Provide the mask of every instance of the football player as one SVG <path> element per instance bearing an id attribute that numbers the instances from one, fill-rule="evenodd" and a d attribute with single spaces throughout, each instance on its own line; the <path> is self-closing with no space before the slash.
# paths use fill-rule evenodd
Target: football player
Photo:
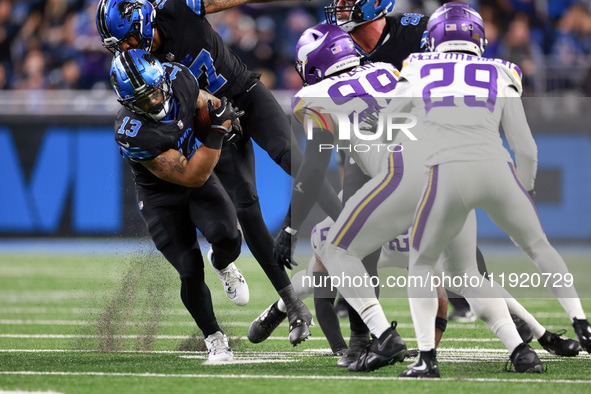
<path id="1" fill-rule="evenodd" d="M 403 59 L 412 53 L 424 50 L 423 34 L 426 28 L 427 18 L 419 14 L 402 14 L 388 15 L 394 8 L 395 0 L 370 1 L 366 0 L 334 2 L 331 6 L 325 8 L 327 22 L 338 26 L 350 33 L 357 51 L 370 61 L 390 63 L 399 70 Z M 300 217 L 291 217 L 288 213 L 282 227 L 283 229 L 275 239 L 275 254 L 278 261 L 291 261 L 293 249 L 297 241 L 297 232 L 304 218 Z M 340 360 L 340 364 L 348 364 L 356 358 L 356 349 L 364 348 L 369 339 L 369 331 L 353 308 L 349 308 L 349 317 L 354 340 L 346 355 Z M 369 179 L 359 168 L 350 157 L 344 163 L 343 204 Z M 377 261 L 380 253 L 376 252 L 367 256 L 363 261 L 370 276 L 377 276 Z M 319 301 L 322 310 L 328 310 L 330 298 L 323 298 Z M 305 189 L 299 189 L 306 193 Z"/>
<path id="2" fill-rule="evenodd" d="M 151 2 L 147 0 L 100 0 L 97 9 L 96 23 L 104 46 L 113 51 L 135 48 L 141 48 L 152 53 L 162 61 L 175 61 L 183 64 L 195 75 L 201 88 L 218 96 L 224 96 L 246 112 L 241 121 L 244 137 L 234 148 L 224 150 L 215 171 L 233 201 L 246 243 L 285 303 L 290 323 L 290 341 L 294 346 L 308 337 L 312 316 L 306 306 L 296 297 L 284 267 L 273 258 L 273 239 L 263 220 L 256 189 L 252 138 L 289 174 L 298 169 L 302 159 L 302 153 L 292 134 L 289 121 L 273 96 L 259 80 L 259 75 L 248 70 L 244 64 L 227 46 L 205 18 L 206 14 L 216 12 L 252 1 L 240 0 L 231 2 L 217 1 L 207 1 L 159 0 Z M 335 218 L 340 210 L 340 203 L 332 187 L 325 181 L 323 185 L 322 205 L 328 215 Z M 213 259 L 218 259 L 214 250 Z M 291 268 L 289 261 L 284 266 Z"/>
<path id="3" fill-rule="evenodd" d="M 564 279 L 568 270 L 562 258 L 549 243 L 544 233 L 531 197 L 537 168 L 537 148 L 528 125 L 520 98 L 522 90 L 520 69 L 505 60 L 481 58 L 486 42 L 482 18 L 475 10 L 463 3 L 445 3 L 429 19 L 427 41 L 431 54 L 414 54 L 405 60 L 395 94 L 409 99 L 404 103 L 397 103 L 387 111 L 410 110 L 422 119 L 427 140 L 434 145 L 425 162 L 430 168 L 429 178 L 413 219 L 409 268 L 409 276 L 425 278 L 432 274 L 440 253 L 452 243 L 459 253 L 466 253 L 473 246 L 475 234 L 460 243 L 451 240 L 471 225 L 474 208 L 484 208 L 495 223 L 505 231 L 543 273 L 559 274 Z M 498 306 L 498 299 L 480 297 L 481 288 L 465 286 L 461 291 L 476 312 L 507 347 L 515 372 L 543 372 L 542 364 L 532 348 L 521 340 L 506 309 Z M 439 377 L 433 338 L 433 316 L 437 308 L 436 294 L 427 287 L 409 287 L 409 300 L 420 352 L 420 360 L 400 376 L 407 377 Z M 574 286 L 550 287 L 569 316 L 582 347 L 591 352 L 591 330 Z M 477 270 L 475 265 L 449 259 L 444 271 L 460 276 L 467 273 L 470 278 Z M 509 153 L 503 146 L 498 132 L 501 122 L 511 147 L 515 152 L 516 169 Z"/>
<path id="4" fill-rule="evenodd" d="M 321 258 L 332 277 L 344 273 L 351 277 L 365 277 L 366 273 L 360 259 L 378 248 L 392 237 L 405 232 L 411 224 L 413 209 L 420 197 L 424 178 L 423 163 L 429 150 L 426 142 L 406 141 L 401 145 L 387 145 L 395 149 L 356 150 L 350 147 L 365 146 L 363 136 L 355 132 L 344 138 L 342 131 L 333 124 L 339 117 L 336 113 L 344 113 L 347 121 L 367 108 L 368 104 L 383 106 L 396 84 L 397 71 L 389 64 L 381 63 L 358 66 L 359 60 L 348 36 L 341 31 L 328 25 L 321 25 L 305 31 L 296 48 L 299 73 L 307 86 L 296 95 L 293 106 L 296 115 L 305 125 L 311 115 L 326 114 L 324 122 L 313 128 L 306 147 L 305 160 L 296 180 L 302 188 L 313 190 L 320 180 L 330 158 L 330 150 L 322 149 L 322 145 L 345 148 L 367 175 L 374 176 L 345 205 L 342 213 L 328 232 L 326 246 L 321 251 Z M 398 342 L 395 330 L 389 327 L 372 288 L 356 287 L 339 289 L 360 314 L 377 339 L 348 367 L 352 371 L 366 371 L 399 360 L 403 346 Z M 448 260 L 475 261 L 475 255 L 450 246 L 442 259 L 444 265 Z M 293 212 L 302 211 L 304 217 L 314 201 L 307 200 L 310 195 L 294 193 L 292 199 Z M 472 245 L 475 250 L 475 217 L 473 213 L 458 239 L 474 237 Z M 387 143 L 389 141 L 372 137 L 372 141 Z M 576 341 L 567 342 L 569 346 L 579 347 Z M 500 301 L 501 308 L 508 314 L 505 303 Z M 433 330 L 437 326 L 433 312 Z M 342 92 L 350 92 L 345 98 Z M 500 293 L 490 292 L 499 297 Z M 369 97 L 365 102 L 361 97 Z"/>
<path id="5" fill-rule="evenodd" d="M 392 63 L 398 70 L 402 65 L 402 61 L 411 53 L 424 51 L 426 47 L 426 29 L 428 18 L 421 14 L 415 13 L 391 14 L 394 7 L 394 1 L 382 0 L 375 2 L 364 0 L 334 0 L 330 6 L 325 7 L 325 13 L 327 22 L 338 26 L 349 32 L 360 54 L 371 61 Z M 475 317 L 468 304 L 464 298 L 452 292 L 448 292 L 449 300 L 454 309 L 447 319 L 465 322 L 474 321 Z M 367 180 L 355 165 L 346 162 L 347 172 L 358 174 L 354 177 L 349 176 L 349 182 L 358 179 L 351 187 L 355 191 Z M 528 326 L 521 320 L 515 316 L 516 325 L 525 341 L 530 341 L 532 334 Z M 483 255 L 477 247 L 476 255 L 480 272 L 486 274 L 486 267 Z M 363 328 L 354 312 L 350 310 L 352 327 L 359 331 Z M 363 262 L 372 263 L 366 257 Z M 372 272 L 372 268 L 368 266 L 368 271 Z M 390 15 L 383 16 L 388 11 Z"/>
<path id="6" fill-rule="evenodd" d="M 231 289 L 226 288 L 227 295 L 234 298 L 237 287 L 241 296 L 233 301 L 242 305 L 248 302 L 248 286 L 233 262 L 240 254 L 241 236 L 236 226 L 229 225 L 221 231 L 215 229 L 216 223 L 234 224 L 237 220 L 230 200 L 212 171 L 218 161 L 224 141 L 234 127 L 239 127 L 235 120 L 242 114 L 224 98 L 220 101 L 198 87 L 196 80 L 186 67 L 177 63 L 161 63 L 147 51 L 133 49 L 116 54 L 111 66 L 110 81 L 123 107 L 118 112 L 115 123 L 115 138 L 121 153 L 133 171 L 139 208 L 155 245 L 178 272 L 181 280 L 181 299 L 203 333 L 211 361 L 233 360 L 233 353 L 215 318 L 210 292 L 204 280 L 204 264 L 197 240 L 195 226 L 207 236 L 214 230 L 218 238 L 211 240 L 216 254 L 215 265 L 216 272 L 224 277 Z M 193 121 L 196 109 L 207 105 L 212 124 L 202 146 L 197 149 Z"/>

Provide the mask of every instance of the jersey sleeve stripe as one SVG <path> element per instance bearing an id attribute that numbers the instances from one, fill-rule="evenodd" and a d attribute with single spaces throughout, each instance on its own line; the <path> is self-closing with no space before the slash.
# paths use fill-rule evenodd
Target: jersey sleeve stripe
<path id="1" fill-rule="evenodd" d="M 133 147 L 127 148 L 120 147 L 122 155 L 127 159 L 133 161 L 139 162 L 144 161 L 148 161 L 154 159 L 154 155 L 148 151 L 142 149 L 137 147 Z"/>
<path id="2" fill-rule="evenodd" d="M 186 3 L 189 8 L 197 15 L 202 15 L 202 1 L 200 0 L 186 0 Z"/>

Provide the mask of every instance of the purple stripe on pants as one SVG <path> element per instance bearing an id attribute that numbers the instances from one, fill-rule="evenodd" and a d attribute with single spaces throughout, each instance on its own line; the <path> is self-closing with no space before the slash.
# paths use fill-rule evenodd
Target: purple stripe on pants
<path id="1" fill-rule="evenodd" d="M 419 215 L 415 221 L 415 227 L 412 238 L 412 246 L 415 250 L 419 250 L 422 237 L 428 217 L 433 205 L 436 195 L 438 175 L 438 165 L 432 166 L 430 181 L 429 179 L 430 185 L 427 189 L 421 201 L 421 205 L 422 209 L 419 211 Z"/>
<path id="2" fill-rule="evenodd" d="M 358 234 L 369 217 L 379 205 L 385 201 L 396 190 L 402 179 L 404 172 L 403 156 L 401 152 L 393 152 L 389 158 L 389 171 L 384 181 L 383 181 L 367 195 L 371 196 L 376 190 L 382 188 L 372 199 L 368 197 L 364 199 L 355 207 L 338 235 L 336 239 L 341 239 L 334 245 L 347 250 L 351 243 Z M 345 234 L 341 236 L 343 230 L 345 230 Z M 360 205 L 364 207 L 359 209 Z"/>

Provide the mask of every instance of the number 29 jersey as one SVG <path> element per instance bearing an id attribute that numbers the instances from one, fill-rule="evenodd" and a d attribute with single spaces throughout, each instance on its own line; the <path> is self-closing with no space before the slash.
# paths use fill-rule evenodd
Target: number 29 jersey
<path id="1" fill-rule="evenodd" d="M 335 125 L 335 144 L 338 150 L 344 151 L 355 160 L 365 174 L 372 176 L 376 174 L 382 157 L 389 153 L 385 146 L 388 141 L 371 137 L 361 139 L 356 130 L 364 127 L 364 111 L 383 108 L 387 106 L 398 81 L 398 71 L 393 65 L 385 63 L 371 63 L 355 68 L 349 72 L 328 78 L 313 85 L 304 87 L 297 93 L 292 102 L 293 113 L 299 122 L 303 124 L 305 132 L 311 131 L 311 125 L 304 118 L 317 120 L 316 127 L 325 128 L 325 117 L 331 117 Z M 345 122 L 349 124 L 349 133 L 345 133 L 339 126 L 346 126 Z M 369 132 L 360 130 L 365 134 Z M 359 123 L 359 127 L 354 126 Z"/>
<path id="2" fill-rule="evenodd" d="M 414 53 L 404 61 L 395 95 L 401 97 L 412 98 L 413 113 L 421 119 L 424 127 L 424 136 L 436 147 L 426 161 L 427 166 L 453 161 L 512 160 L 508 151 L 504 148 L 499 128 L 502 122 L 508 142 L 517 155 L 526 152 L 521 157 L 535 157 L 536 147 L 524 114 L 520 96 L 522 92 L 521 73 L 519 67 L 505 60 L 478 57 L 460 53 L 433 53 Z M 519 174 L 527 184 L 535 178 L 535 163 L 528 160 L 517 164 Z"/>
<path id="3" fill-rule="evenodd" d="M 188 158 L 195 152 L 196 146 L 193 124 L 196 104 L 199 94 L 199 86 L 192 73 L 183 65 L 176 63 L 162 63 L 165 73 L 170 82 L 173 95 L 172 99 L 173 105 L 171 120 L 155 121 L 148 117 L 137 114 L 124 107 L 119 110 L 115 123 L 115 139 L 120 148 L 120 152 L 132 168 L 136 184 L 148 188 L 156 190 L 169 190 L 175 188 L 184 188 L 181 186 L 167 182 L 157 177 L 140 163 L 154 159 L 162 153 L 170 149 L 175 149 Z"/>

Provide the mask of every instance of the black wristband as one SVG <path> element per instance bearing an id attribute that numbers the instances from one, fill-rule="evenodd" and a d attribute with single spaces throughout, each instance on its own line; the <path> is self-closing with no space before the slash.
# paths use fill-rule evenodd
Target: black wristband
<path id="1" fill-rule="evenodd" d="M 208 148 L 213 149 L 219 150 L 223 148 L 222 147 L 224 141 L 225 133 L 213 129 L 208 132 L 205 141 L 203 145 Z"/>
<path id="2" fill-rule="evenodd" d="M 440 329 L 443 332 L 445 332 L 447 325 L 447 319 L 437 316 L 435 322 L 435 327 L 436 329 Z"/>

